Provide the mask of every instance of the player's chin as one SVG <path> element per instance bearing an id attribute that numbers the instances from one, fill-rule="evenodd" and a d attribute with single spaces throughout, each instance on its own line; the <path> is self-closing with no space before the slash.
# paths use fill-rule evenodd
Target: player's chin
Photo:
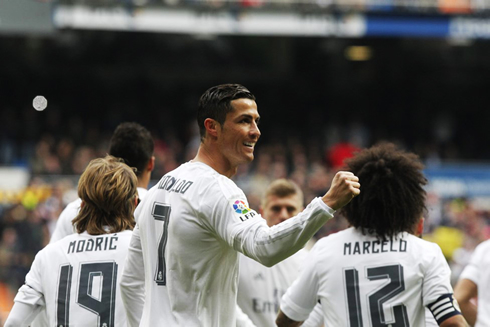
<path id="1" fill-rule="evenodd" d="M 254 154 L 253 153 L 249 153 L 245 155 L 245 158 L 246 162 L 250 162 L 253 161 L 254 157 Z"/>

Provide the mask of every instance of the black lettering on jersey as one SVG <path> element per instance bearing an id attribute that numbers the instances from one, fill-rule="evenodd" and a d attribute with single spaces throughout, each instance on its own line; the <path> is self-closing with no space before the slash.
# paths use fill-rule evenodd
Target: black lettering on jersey
<path id="1" fill-rule="evenodd" d="M 382 241 L 381 252 L 388 252 L 387 248 L 386 250 L 385 247 L 386 246 L 388 245 L 388 242 L 389 241 L 386 240 Z"/>
<path id="2" fill-rule="evenodd" d="M 190 187 L 193 183 L 192 181 L 187 181 L 184 185 L 181 191 L 181 194 L 184 194 Z"/>
<path id="3" fill-rule="evenodd" d="M 349 254 L 347 255 L 351 255 L 351 243 L 344 243 L 344 255 Z"/>
<path id="4" fill-rule="evenodd" d="M 103 237 L 97 237 L 96 240 L 96 246 L 95 251 L 101 251 L 102 249 Z"/>
<path id="5" fill-rule="evenodd" d="M 172 191 L 179 193 L 181 192 L 183 185 L 187 182 L 184 180 L 179 180 L 179 182 L 176 186 Z"/>
<path id="6" fill-rule="evenodd" d="M 192 181 L 183 180 L 174 178 L 174 177 L 168 175 L 163 177 L 159 184 L 158 188 L 163 189 L 169 192 L 173 192 L 183 194 L 188 190 L 193 183 Z"/>
<path id="7" fill-rule="evenodd" d="M 93 239 L 88 239 L 87 241 L 87 245 L 85 249 L 85 251 L 89 252 L 93 251 L 94 245 L 95 244 Z"/>
<path id="8" fill-rule="evenodd" d="M 68 249 L 67 254 L 73 253 L 75 251 L 76 241 L 71 241 L 73 242 L 70 242 Z"/>
<path id="9" fill-rule="evenodd" d="M 255 216 L 256 215 L 255 211 L 250 211 L 250 212 L 244 215 L 240 216 L 239 217 L 242 222 L 247 220 Z"/>
<path id="10" fill-rule="evenodd" d="M 68 254 L 76 252 L 78 253 L 83 252 L 104 251 L 113 250 L 117 250 L 117 245 L 118 237 L 114 235 L 115 236 L 110 237 L 96 237 L 94 242 L 94 239 L 82 240 L 76 240 L 69 243 L 67 252 Z"/>
<path id="11" fill-rule="evenodd" d="M 368 241 L 364 241 L 363 244 L 363 254 L 369 254 L 370 242 Z"/>
<path id="12" fill-rule="evenodd" d="M 394 243 L 392 239 L 390 242 L 390 252 L 399 252 L 397 250 L 393 248 L 393 245 Z"/>
<path id="13" fill-rule="evenodd" d="M 407 241 L 401 239 L 400 242 L 399 247 L 399 251 L 402 252 L 406 252 L 407 250 Z"/>
<path id="14" fill-rule="evenodd" d="M 112 236 L 110 239 L 110 243 L 109 250 L 113 250 L 117 249 L 117 244 L 113 244 L 113 242 L 117 242 L 118 238 L 117 236 Z"/>
<path id="15" fill-rule="evenodd" d="M 173 186 L 176 182 L 177 181 L 174 177 L 170 177 L 165 186 L 165 190 L 170 191 Z"/>
<path id="16" fill-rule="evenodd" d="M 85 240 L 81 240 L 77 242 L 78 244 L 77 243 L 77 248 L 76 252 L 82 252 L 84 249 L 85 244 Z"/>
<path id="17" fill-rule="evenodd" d="M 386 240 L 382 241 L 378 240 L 372 241 L 363 241 L 361 246 L 360 242 L 355 242 L 353 246 L 351 242 L 345 244 L 344 242 L 343 255 L 368 254 L 373 254 L 391 252 L 407 252 L 407 241 L 400 239 L 397 241 L 395 240 Z M 398 245 L 394 244 L 398 242 Z"/>
<path id="18" fill-rule="evenodd" d="M 355 242 L 354 249 L 354 250 L 353 254 L 360 254 L 360 247 L 359 242 Z"/>
<path id="19" fill-rule="evenodd" d="M 168 182 L 169 176 L 164 176 L 160 182 L 158 187 L 159 189 L 163 189 L 165 188 L 165 184 Z"/>

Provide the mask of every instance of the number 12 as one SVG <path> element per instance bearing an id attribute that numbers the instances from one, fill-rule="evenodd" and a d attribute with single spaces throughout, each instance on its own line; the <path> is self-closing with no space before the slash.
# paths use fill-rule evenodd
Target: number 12
<path id="1" fill-rule="evenodd" d="M 410 327 L 408 319 L 407 310 L 403 304 L 397 305 L 392 307 L 394 314 L 394 322 L 387 323 L 384 315 L 383 304 L 392 298 L 401 293 L 405 290 L 403 268 L 400 264 L 368 268 L 367 271 L 367 279 L 372 280 L 389 279 L 390 282 L 373 293 L 368 298 L 369 309 L 371 321 L 373 327 L 384 327 L 390 325 L 394 327 Z M 350 327 L 363 327 L 361 309 L 359 285 L 359 274 L 356 268 L 344 269 L 344 274 L 349 314 Z"/>

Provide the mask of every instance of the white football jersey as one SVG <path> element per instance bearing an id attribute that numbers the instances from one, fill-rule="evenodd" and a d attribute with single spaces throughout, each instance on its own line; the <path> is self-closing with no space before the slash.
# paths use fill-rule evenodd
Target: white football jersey
<path id="1" fill-rule="evenodd" d="M 249 209 L 246 197 L 233 181 L 217 172 L 207 165 L 199 162 L 188 162 L 166 175 L 151 189 L 135 212 L 137 224 L 133 236 L 121 287 L 131 326 L 137 324 L 141 316 L 141 326 L 235 326 L 236 296 L 238 280 L 238 251 L 267 265 L 273 265 L 298 251 L 333 214 L 333 210 L 327 207 L 321 199 L 316 199 L 299 215 L 273 227 L 269 228 L 256 211 Z"/>
<path id="2" fill-rule="evenodd" d="M 280 300 L 288 288 L 298 276 L 305 262 L 308 252 L 304 248 L 290 257 L 271 267 L 267 267 L 254 260 L 243 255 L 239 255 L 239 280 L 237 298 L 237 303 L 242 310 L 252 321 L 256 326 L 265 327 L 276 327 L 275 322 L 280 305 Z M 315 319 L 311 314 L 305 326 L 323 326 L 323 316 L 320 309 L 319 314 Z"/>
<path id="3" fill-rule="evenodd" d="M 69 235 L 76 233 L 76 230 L 71 222 L 75 219 L 79 212 L 82 199 L 78 198 L 67 205 L 60 215 L 57 221 L 55 229 L 51 236 L 50 243 L 53 243 Z M 137 189 L 140 200 L 143 199 L 144 195 L 149 191 L 144 188 L 138 187 Z"/>
<path id="4" fill-rule="evenodd" d="M 486 253 L 490 252 L 490 240 L 486 240 L 478 245 L 473 253 L 469 263 L 465 268 L 459 278 L 462 279 L 466 279 L 470 280 L 476 284 L 478 289 L 478 302 L 477 317 L 475 327 L 490 326 L 490 292 L 486 292 L 490 289 L 490 276 L 488 272 L 490 268 L 490 256 Z"/>
<path id="5" fill-rule="evenodd" d="M 299 277 L 287 291 L 281 302 L 281 309 L 287 316 L 296 321 L 303 321 L 319 300 L 323 308 L 326 326 L 425 326 L 425 306 L 431 310 L 439 324 L 446 319 L 460 313 L 454 306 L 452 295 L 453 291 L 450 282 L 450 269 L 438 245 L 426 241 L 407 233 L 400 233 L 394 240 L 381 241 L 371 235 L 364 235 L 353 227 L 319 240 L 311 251 L 306 265 Z"/>
<path id="6" fill-rule="evenodd" d="M 86 233 L 71 235 L 42 249 L 36 256 L 29 272 L 26 276 L 25 284 L 19 289 L 14 301 L 34 305 L 44 306 L 47 316 L 48 326 L 109 327 L 126 327 L 126 317 L 118 285 L 123 269 L 132 232 L 126 231 L 120 233 L 99 235 L 90 235 Z"/>

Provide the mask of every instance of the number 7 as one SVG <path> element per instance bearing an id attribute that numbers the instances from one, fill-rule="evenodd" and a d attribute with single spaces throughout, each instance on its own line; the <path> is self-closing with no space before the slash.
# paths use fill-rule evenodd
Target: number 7
<path id="1" fill-rule="evenodd" d="M 154 279 L 157 285 L 166 285 L 166 270 L 165 251 L 168 235 L 168 229 L 169 219 L 171 211 L 170 205 L 161 203 L 155 202 L 153 207 L 152 214 L 156 222 L 157 221 L 163 222 L 159 224 L 155 223 L 155 232 L 159 241 L 158 245 L 157 254 L 157 267 Z"/>

